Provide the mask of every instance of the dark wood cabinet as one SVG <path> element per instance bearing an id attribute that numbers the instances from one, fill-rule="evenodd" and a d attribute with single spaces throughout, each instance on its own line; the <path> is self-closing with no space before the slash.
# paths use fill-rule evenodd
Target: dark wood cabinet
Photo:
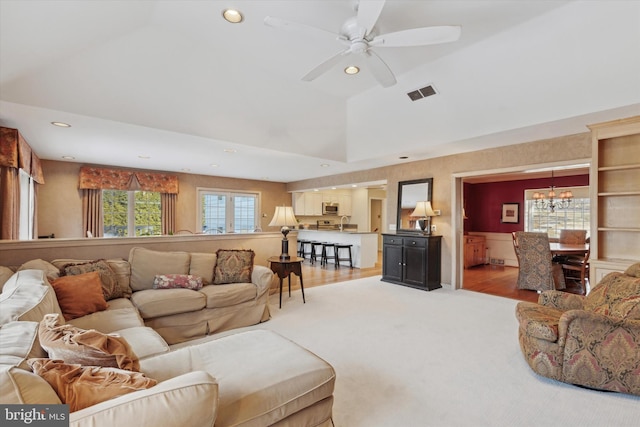
<path id="1" fill-rule="evenodd" d="M 389 234 L 383 234 L 382 280 L 388 282 L 412 287 L 425 290 L 430 290 L 441 288 L 441 236 L 433 236 Z"/>

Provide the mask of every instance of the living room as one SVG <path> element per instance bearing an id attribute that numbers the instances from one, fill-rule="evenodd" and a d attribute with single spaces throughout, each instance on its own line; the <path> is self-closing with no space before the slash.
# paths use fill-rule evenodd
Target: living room
<path id="1" fill-rule="evenodd" d="M 639 417 L 635 395 L 604 394 L 543 379 L 529 371 L 518 349 L 515 302 L 483 296 L 475 300 L 458 290 L 464 288 L 463 232 L 483 215 L 483 200 L 467 200 L 469 184 L 482 175 L 514 174 L 586 164 L 593 178 L 594 125 L 640 116 L 640 4 L 631 1 L 503 2 L 383 1 L 378 34 L 428 26 L 462 25 L 460 41 L 430 46 L 403 47 L 369 46 L 388 62 L 397 82 L 387 87 L 371 71 L 368 60 L 349 53 L 341 64 L 307 82 L 299 79 L 342 47 L 340 43 L 283 30 L 274 20 L 265 26 L 265 16 L 322 28 L 338 26 L 357 13 L 355 1 L 261 2 L 161 2 L 24 2 L 0 0 L 2 48 L 0 52 L 0 126 L 18 130 L 40 162 L 44 184 L 35 183 L 34 240 L 0 240 L 0 266 L 18 267 L 29 260 L 127 258 L 132 247 L 169 251 L 214 252 L 218 249 L 255 250 L 255 266 L 267 267 L 267 259 L 281 252 L 280 226 L 269 226 L 277 206 L 293 206 L 292 193 L 372 182 L 386 182 L 383 233 L 393 233 L 397 218 L 399 182 L 432 178 L 431 204 L 440 214 L 430 219 L 442 239 L 440 291 L 426 292 L 374 282 L 358 282 L 352 288 L 330 284 L 307 290 L 306 304 L 297 290 L 279 308 L 270 300 L 272 319 L 251 328 L 269 328 L 317 354 L 337 368 L 334 425 L 472 425 L 521 425 L 595 424 L 613 419 L 622 426 Z M 172 176 L 177 184 L 174 221 L 169 231 L 154 237 L 88 238 L 79 181 L 84 167 Z M 201 234 L 200 195 L 203 190 L 257 194 L 254 233 Z M 572 419 L 556 408 L 538 422 L 534 411 L 544 412 L 545 406 L 533 406 L 513 418 L 499 409 L 500 402 L 514 412 L 526 387 L 546 405 L 576 399 L 570 408 L 599 408 Z M 605 229 L 599 237 L 604 259 L 617 239 L 630 255 L 614 271 L 623 271 L 638 255 L 630 240 L 638 227 L 624 224 L 625 234 Z M 420 393 L 434 385 L 428 397 L 459 416 L 431 407 L 437 416 L 421 408 Z M 499 362 L 507 366 L 506 382 L 499 383 L 500 369 L 485 370 L 494 344 Z M 236 25 L 222 20 L 222 10 L 230 5 L 242 10 L 245 19 Z M 429 336 L 427 345 L 414 346 L 421 335 L 420 322 L 447 333 Z M 432 83 L 436 95 L 414 101 L 406 94 Z M 419 381 L 409 384 L 410 378 L 392 358 L 404 356 Z M 354 57 L 362 72 L 348 76 L 341 70 Z M 356 358 L 378 351 L 375 361 L 358 365 Z M 479 401 L 466 416 L 462 400 L 470 401 L 476 396 Z M 364 390 L 371 390 L 373 407 L 360 402 Z M 625 208 L 631 218 L 638 211 L 637 196 L 629 197 L 635 205 Z M 382 317 L 354 311 L 369 304 Z M 447 382 L 457 375 L 475 383 L 462 393 L 464 380 Z M 496 320 L 473 305 L 479 303 L 496 312 Z M 477 324 L 484 321 L 495 331 L 495 340 Z M 478 349 L 471 344 L 482 345 L 478 358 L 462 358 Z M 369 214 L 357 226 L 370 230 Z M 488 388 L 499 397 L 482 398 Z M 431 376 L 430 370 L 442 369 L 442 377 Z M 430 353 L 428 359 L 423 364 L 416 355 Z M 350 341 L 358 345 L 349 358 Z M 71 125 L 65 128 L 50 124 L 55 121 Z M 602 260 L 601 272 L 613 265 Z M 386 335 L 368 334 L 377 327 Z M 382 372 L 384 358 L 392 367 Z M 390 348 L 371 344 L 389 341 Z M 408 381 L 406 390 L 394 381 Z M 496 234 L 509 235 L 497 225 Z"/>

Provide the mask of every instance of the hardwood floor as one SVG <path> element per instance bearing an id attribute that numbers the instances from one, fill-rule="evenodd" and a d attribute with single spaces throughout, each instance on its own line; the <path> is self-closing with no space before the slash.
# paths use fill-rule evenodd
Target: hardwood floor
<path id="1" fill-rule="evenodd" d="M 518 267 L 502 267 L 486 265 L 481 265 L 464 270 L 464 289 L 518 300 L 535 302 L 539 299 L 536 291 L 517 289 L 517 283 Z M 312 264 L 306 259 L 302 266 L 302 271 L 305 288 L 374 276 L 382 275 L 381 253 L 379 253 L 378 260 L 374 268 L 360 269 L 343 266 L 337 269 L 331 264 L 327 267 L 321 267 L 319 262 Z M 582 290 L 579 284 L 568 279 L 566 292 L 582 294 Z M 300 289 L 298 277 L 292 275 L 291 285 L 292 289 Z M 286 293 L 287 282 L 285 278 L 283 285 Z M 272 288 L 272 293 L 278 291 Z"/>

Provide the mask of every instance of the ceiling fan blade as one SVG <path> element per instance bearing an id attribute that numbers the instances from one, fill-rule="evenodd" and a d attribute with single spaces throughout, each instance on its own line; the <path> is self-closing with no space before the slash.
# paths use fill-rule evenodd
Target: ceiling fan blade
<path id="1" fill-rule="evenodd" d="M 357 22 L 358 26 L 365 29 L 365 34 L 362 35 L 363 37 L 371 32 L 378 19 L 386 1 L 387 0 L 360 0 L 358 4 L 357 15 Z"/>
<path id="2" fill-rule="evenodd" d="M 350 50 L 346 49 L 331 57 L 322 63 L 317 66 L 304 76 L 302 78 L 303 81 L 311 81 L 315 79 L 327 71 L 341 61 L 343 56 L 350 54 Z"/>
<path id="3" fill-rule="evenodd" d="M 264 24 L 271 27 L 287 31 L 305 33 L 311 36 L 327 39 L 328 37 L 334 40 L 338 37 L 338 35 L 327 30 L 283 19 L 275 17 L 267 16 L 264 20 Z"/>
<path id="4" fill-rule="evenodd" d="M 384 87 L 389 87 L 395 85 L 397 81 L 393 73 L 387 65 L 373 50 L 370 49 L 366 51 L 365 55 L 368 60 L 368 63 L 371 71 L 376 80 Z"/>
<path id="5" fill-rule="evenodd" d="M 433 27 L 426 27 L 406 30 L 380 35 L 374 38 L 369 44 L 378 47 L 396 47 L 419 46 L 451 42 L 458 40 L 461 34 L 461 26 L 435 26 Z"/>

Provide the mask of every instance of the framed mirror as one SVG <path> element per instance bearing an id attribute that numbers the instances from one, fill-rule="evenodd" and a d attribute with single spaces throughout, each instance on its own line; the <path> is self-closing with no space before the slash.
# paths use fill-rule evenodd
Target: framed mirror
<path id="1" fill-rule="evenodd" d="M 422 201 L 431 201 L 432 197 L 432 190 L 433 178 L 422 179 L 406 181 L 400 181 L 398 185 L 398 199 L 396 232 L 421 232 L 418 222 L 419 218 L 411 217 L 410 215 L 416 207 L 417 202 Z"/>

